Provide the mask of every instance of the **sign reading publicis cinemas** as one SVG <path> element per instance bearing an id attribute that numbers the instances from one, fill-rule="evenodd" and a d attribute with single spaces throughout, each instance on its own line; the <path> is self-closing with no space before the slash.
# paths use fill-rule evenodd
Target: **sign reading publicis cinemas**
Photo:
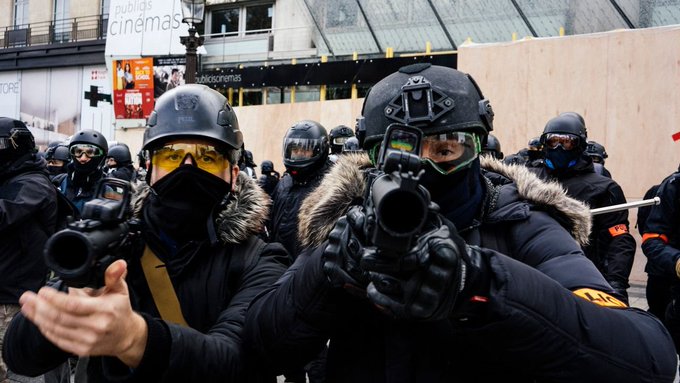
<path id="1" fill-rule="evenodd" d="M 237 88 L 243 86 L 242 81 L 242 73 L 217 74 L 213 74 L 205 73 L 199 76 L 196 80 L 197 83 L 202 84 L 213 87 Z"/>
<path id="2" fill-rule="evenodd" d="M 185 54 L 185 48 L 180 42 L 180 35 L 188 35 L 188 26 L 182 22 L 180 0 L 111 0 L 109 11 L 109 17 L 105 55 L 110 56 L 146 56 L 181 55 Z"/>

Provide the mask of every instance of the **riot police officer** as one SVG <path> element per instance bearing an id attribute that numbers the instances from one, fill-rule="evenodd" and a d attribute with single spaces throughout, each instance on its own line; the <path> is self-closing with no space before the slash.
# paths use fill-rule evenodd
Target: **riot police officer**
<path id="1" fill-rule="evenodd" d="M 499 160 L 502 160 L 504 157 L 501 147 L 500 141 L 493 135 L 489 133 L 486 143 L 482 146 L 481 153 L 483 155 L 487 155 Z"/>
<path id="2" fill-rule="evenodd" d="M 570 196 L 586 203 L 592 208 L 603 207 L 627 202 L 622 189 L 614 180 L 595 173 L 591 158 L 585 154 L 587 135 L 586 128 L 581 117 L 571 111 L 549 120 L 541 137 L 545 158 L 543 167 L 531 168 L 542 178 L 548 180 L 556 180 L 562 185 Z M 593 217 L 593 228 L 589 243 L 584 248 L 584 252 L 595 264 L 622 299 L 627 300 L 628 280 L 632 269 L 636 245 L 628 227 L 628 210 L 599 215 Z"/>
<path id="3" fill-rule="evenodd" d="M 294 259 L 301 249 L 297 236 L 298 226 L 298 213 L 303 200 L 319 183 L 328 169 L 329 143 L 328 135 L 324 127 L 318 121 L 304 120 L 296 123 L 288 129 L 283 139 L 283 160 L 286 172 L 280 180 L 272 196 L 273 204 L 268 226 L 272 241 L 281 243 L 288 251 Z"/>
<path id="4" fill-rule="evenodd" d="M 269 160 L 264 160 L 261 164 L 261 175 L 259 180 L 259 184 L 267 194 L 271 196 L 276 188 L 280 178 L 279 172 L 275 171 L 273 162 Z"/>
<path id="5" fill-rule="evenodd" d="M 594 141 L 591 140 L 587 142 L 585 153 L 591 157 L 593 164 L 595 172 L 612 179 L 611 174 L 605 167 L 605 160 L 609 157 L 604 146 Z"/>
<path id="6" fill-rule="evenodd" d="M 274 369 L 304 363 L 328 342 L 327 380 L 340 382 L 413 381 L 635 381 L 654 380 L 673 381 L 676 362 L 670 335 L 650 313 L 626 307 L 571 236 L 584 243 L 588 238 L 590 216 L 586 205 L 566 196 L 560 187 L 542 182 L 522 167 L 505 165 L 479 156 L 482 141 L 493 128 L 492 108 L 470 76 L 453 69 L 423 63 L 401 68 L 377 83 L 366 95 L 358 134 L 369 156 L 343 155 L 316 190 L 305 201 L 301 210 L 309 216 L 300 228 L 300 237 L 309 248 L 268 292 L 259 296 L 248 309 L 245 341 Z M 379 215 L 369 208 L 384 190 L 366 183 L 367 179 L 390 181 L 370 167 L 393 158 L 408 160 L 409 171 L 419 162 L 425 171 L 419 180 L 435 204 L 396 204 Z M 376 230 L 399 229 L 413 224 L 405 215 L 418 210 L 419 205 L 430 212 L 409 245 L 400 237 L 401 247 L 391 248 L 393 240 L 374 246 Z M 409 126 L 408 141 L 401 141 L 398 133 L 401 125 Z M 401 180 L 407 183 L 418 172 L 402 172 Z M 420 145 L 416 139 L 415 127 L 424 134 Z M 426 198 L 422 191 L 408 194 Z M 417 152 L 421 161 L 412 161 Z"/>
<path id="7" fill-rule="evenodd" d="M 70 160 L 68 145 L 61 142 L 55 142 L 50 144 L 45 153 L 45 159 L 47 162 L 47 168 L 50 175 L 50 178 L 58 187 L 64 176 L 59 175 L 67 173 L 67 166 Z"/>
<path id="8" fill-rule="evenodd" d="M 56 179 L 52 182 L 59 182 L 59 188 L 62 194 L 66 196 L 81 213 L 84 204 L 94 198 L 95 188 L 100 179 L 106 177 L 103 168 L 108 150 L 108 144 L 106 139 L 102 133 L 94 130 L 82 130 L 73 135 L 68 146 L 71 159 L 66 176 L 59 180 Z"/>
<path id="9" fill-rule="evenodd" d="M 132 158 L 128 145 L 119 142 L 118 144 L 111 146 L 108 153 L 107 158 L 108 176 L 128 181 L 129 182 L 134 182 L 137 178 L 136 172 L 132 163 Z"/>
<path id="10" fill-rule="evenodd" d="M 345 143 L 349 138 L 354 137 L 354 132 L 348 127 L 344 125 L 338 125 L 330 130 L 329 134 L 330 152 L 329 158 L 331 162 L 335 163 L 342 152 Z"/>

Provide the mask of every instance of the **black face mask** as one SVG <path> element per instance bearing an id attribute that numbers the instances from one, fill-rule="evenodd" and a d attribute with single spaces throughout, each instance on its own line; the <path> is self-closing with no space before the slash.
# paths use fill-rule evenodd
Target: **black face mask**
<path id="1" fill-rule="evenodd" d="M 67 172 L 67 168 L 66 165 L 58 166 L 53 165 L 49 165 L 48 164 L 47 169 L 50 175 L 55 176 Z"/>
<path id="2" fill-rule="evenodd" d="M 161 230 L 180 245 L 189 241 L 206 239 L 208 234 L 208 224 L 212 219 L 212 214 L 216 206 L 223 202 L 231 189 L 230 183 L 193 165 L 186 164 L 179 167 L 156 182 L 151 187 L 153 191 L 150 201 L 146 210 L 146 216 L 150 221 L 152 230 Z"/>
<path id="3" fill-rule="evenodd" d="M 548 168 L 559 171 L 568 169 L 572 167 L 577 164 L 582 152 L 578 150 L 566 150 L 559 146 L 554 149 L 547 149 L 545 156 L 545 163 Z"/>
<path id="4" fill-rule="evenodd" d="M 484 196 L 484 190 L 482 187 L 480 175 L 480 163 L 479 159 L 475 159 L 468 167 L 447 175 L 442 174 L 428 164 L 424 165 L 425 173 L 420 177 L 420 182 L 431 194 L 432 201 L 438 204 L 442 214 L 455 224 L 457 228 L 462 229 L 469 226 L 481 208 L 481 204 Z"/>
<path id="5" fill-rule="evenodd" d="M 94 157 L 84 164 L 79 162 L 78 159 L 74 159 L 72 162 L 76 173 L 83 175 L 88 175 L 94 172 L 99 169 L 104 159 L 100 158 Z"/>

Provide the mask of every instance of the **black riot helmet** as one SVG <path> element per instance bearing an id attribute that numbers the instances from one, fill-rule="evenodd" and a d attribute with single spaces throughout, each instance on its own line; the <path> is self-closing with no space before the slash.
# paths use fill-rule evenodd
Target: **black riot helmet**
<path id="1" fill-rule="evenodd" d="M 264 160 L 261 164 L 261 172 L 264 173 L 270 173 L 274 171 L 274 166 L 272 161 L 268 160 Z"/>
<path id="2" fill-rule="evenodd" d="M 350 137 L 354 137 L 354 132 L 348 127 L 344 125 L 339 125 L 330 130 L 329 135 L 330 146 L 331 154 L 340 154 L 343 150 L 343 146 Z"/>
<path id="3" fill-rule="evenodd" d="M 325 164 L 329 154 L 329 146 L 328 135 L 325 128 L 319 123 L 311 120 L 303 120 L 295 124 L 289 129 L 284 137 L 283 144 L 283 149 L 284 165 L 293 178 L 303 179 L 311 175 Z"/>
<path id="4" fill-rule="evenodd" d="M 227 150 L 239 150 L 243 144 L 243 139 L 236 116 L 233 109 L 222 94 L 204 85 L 196 84 L 186 84 L 166 92 L 157 99 L 154 110 L 148 118 L 147 127 L 144 133 L 143 150 L 152 150 L 161 146 L 167 141 L 185 138 L 191 138 L 208 139 L 220 146 L 225 146 Z"/>
<path id="5" fill-rule="evenodd" d="M 559 115 L 560 116 L 565 116 L 569 117 L 574 118 L 580 121 L 584 128 L 585 131 L 586 127 L 586 124 L 584 119 L 583 116 L 576 112 L 564 112 Z"/>
<path id="6" fill-rule="evenodd" d="M 253 168 L 258 166 L 255 164 L 252 152 L 249 150 L 244 150 L 243 154 L 243 158 L 245 165 Z"/>
<path id="7" fill-rule="evenodd" d="M 542 150 L 543 143 L 542 145 L 540 137 L 534 137 L 528 141 L 527 147 L 529 151 L 538 151 Z"/>
<path id="8" fill-rule="evenodd" d="M 425 135 L 456 131 L 476 134 L 482 142 L 493 128 L 493 112 L 489 101 L 483 97 L 481 91 L 471 76 L 451 68 L 423 63 L 403 67 L 396 72 L 386 77 L 373 86 L 364 100 L 361 117 L 358 121 L 357 136 L 363 148 L 371 153 L 382 140 L 388 126 L 395 123 L 420 127 Z"/>
<path id="9" fill-rule="evenodd" d="M 109 149 L 108 156 L 109 157 L 113 158 L 118 166 L 126 166 L 132 163 L 131 154 L 129 148 L 126 144 L 120 143 L 113 146 Z"/>
<path id="10" fill-rule="evenodd" d="M 103 165 L 108 151 L 108 144 L 104 135 L 100 132 L 93 130 L 82 130 L 74 134 L 69 141 L 69 152 L 74 160 L 73 163 L 77 172 L 85 174 L 89 174 L 98 169 Z M 90 157 L 90 161 L 84 164 L 77 161 L 78 156 L 83 155 Z"/>
<path id="11" fill-rule="evenodd" d="M 67 145 L 61 142 L 57 141 L 49 144 L 45 152 L 45 159 L 49 161 L 52 160 L 58 160 L 66 162 L 70 160 L 69 150 Z"/>
<path id="12" fill-rule="evenodd" d="M 592 158 L 594 162 L 604 165 L 605 160 L 608 156 L 604 146 L 594 141 L 587 141 L 587 144 L 585 152 Z"/>
<path id="13" fill-rule="evenodd" d="M 32 134 L 25 124 L 21 121 L 5 117 L 0 117 L 0 165 L 4 165 L 13 161 L 26 154 L 36 152 L 34 138 Z"/>
<path id="14" fill-rule="evenodd" d="M 58 160 L 66 162 L 70 161 L 70 156 L 68 148 L 66 145 L 60 145 L 56 147 L 49 149 L 46 153 L 46 160 Z"/>
<path id="15" fill-rule="evenodd" d="M 78 144 L 91 145 L 95 146 L 101 149 L 103 153 L 103 157 L 105 157 L 108 150 L 108 144 L 106 139 L 104 135 L 100 132 L 93 130 L 83 130 L 74 134 L 71 138 L 69 142 L 69 148 L 73 147 L 73 146 Z"/>
<path id="16" fill-rule="evenodd" d="M 581 158 L 586 147 L 587 137 L 585 126 L 581 119 L 577 118 L 575 113 L 564 113 L 548 121 L 541 136 L 541 142 L 543 146 L 544 159 L 546 167 L 555 171 L 565 171 L 575 166 Z"/>
<path id="17" fill-rule="evenodd" d="M 501 147 L 500 141 L 493 135 L 489 133 L 486 143 L 482 148 L 482 154 L 488 155 L 492 157 L 501 160 L 504 156 Z"/>
<path id="18" fill-rule="evenodd" d="M 552 149 L 549 144 L 551 143 L 549 139 L 552 135 L 570 135 L 578 139 L 574 141 L 575 148 L 582 152 L 585 150 L 587 143 L 587 134 L 585 126 L 582 119 L 577 118 L 578 114 L 571 112 L 566 112 L 548 121 L 541 136 L 541 144 L 543 145 L 543 149 Z"/>

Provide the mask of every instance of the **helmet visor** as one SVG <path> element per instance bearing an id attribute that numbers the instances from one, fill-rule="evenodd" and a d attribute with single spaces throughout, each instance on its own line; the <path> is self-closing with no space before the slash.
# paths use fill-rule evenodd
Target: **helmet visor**
<path id="1" fill-rule="evenodd" d="M 291 163 L 302 163 L 319 158 L 321 156 L 322 146 L 322 139 L 294 138 L 288 138 L 284 140 L 283 153 L 286 160 Z"/>
<path id="2" fill-rule="evenodd" d="M 102 156 L 104 154 L 103 150 L 99 147 L 94 145 L 86 144 L 73 144 L 69 149 L 70 154 L 75 158 L 79 158 L 83 155 L 89 158 L 98 157 Z"/>
<path id="3" fill-rule="evenodd" d="M 341 137 L 337 137 L 333 138 L 332 143 L 332 144 L 337 145 L 344 145 L 344 143 L 351 137 L 342 136 Z"/>
<path id="4" fill-rule="evenodd" d="M 199 168 L 213 174 L 218 174 L 229 168 L 230 164 L 227 158 L 212 145 L 198 144 L 175 143 L 166 145 L 161 148 L 154 151 L 152 157 L 152 164 L 166 171 L 171 171 L 182 165 L 185 161 L 187 156 L 190 154 L 195 165 Z"/>
<path id="5" fill-rule="evenodd" d="M 425 136 L 422 143 L 421 158 L 426 162 L 430 163 L 436 170 L 442 174 L 449 174 L 464 168 L 479 156 L 481 149 L 480 141 L 476 134 L 464 132 L 447 132 L 443 133 Z"/>
<path id="6" fill-rule="evenodd" d="M 554 149 L 560 146 L 565 150 L 572 150 L 578 147 L 580 143 L 580 139 L 578 136 L 570 134 L 554 133 L 547 133 L 544 138 L 545 146 L 549 149 Z"/>

